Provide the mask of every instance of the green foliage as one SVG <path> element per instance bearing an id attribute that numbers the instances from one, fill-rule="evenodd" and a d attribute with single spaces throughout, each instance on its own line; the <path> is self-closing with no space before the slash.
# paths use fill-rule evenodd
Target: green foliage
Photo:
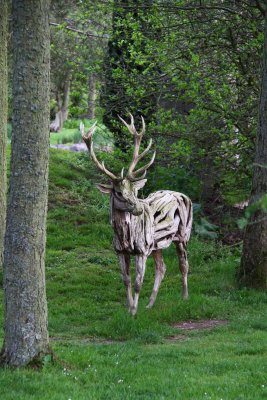
<path id="1" fill-rule="evenodd" d="M 175 179 L 169 179 L 168 184 L 188 189 L 187 193 L 197 202 L 207 203 L 219 195 L 222 201 L 231 204 L 244 200 L 249 196 L 259 92 L 259 72 L 263 41 L 263 17 L 259 5 L 252 6 L 245 2 L 238 4 L 234 2 L 225 7 L 193 4 L 188 8 L 184 1 L 170 1 L 167 5 L 161 2 L 151 2 L 147 4 L 130 0 L 125 7 L 124 1 L 96 3 L 91 0 L 76 3 L 70 2 L 66 8 L 53 2 L 53 13 L 59 25 L 52 27 L 52 89 L 56 96 L 56 88 L 62 90 L 62 81 L 71 75 L 70 116 L 77 119 L 88 113 L 88 80 L 92 73 L 97 77 L 98 98 L 96 102 L 97 114 L 114 134 L 115 142 L 123 151 L 128 152 L 131 138 L 118 120 L 118 114 L 127 119 L 129 110 L 135 115 L 137 127 L 140 128 L 140 114 L 145 117 L 147 125 L 147 138 L 152 136 L 156 144 L 159 181 L 166 181 L 163 170 L 167 165 L 174 171 Z M 90 40 L 85 40 L 85 32 L 90 33 Z"/>
<path id="2" fill-rule="evenodd" d="M 81 143 L 82 141 L 81 135 L 79 131 L 77 130 L 75 130 L 71 135 L 67 134 L 66 135 L 66 130 L 64 135 L 63 133 L 62 136 L 57 141 L 57 143 L 67 144 L 70 143 Z"/>
<path id="3" fill-rule="evenodd" d="M 92 125 L 92 122 L 86 119 L 68 119 L 64 124 L 64 128 L 69 129 L 74 129 L 79 130 L 80 125 L 81 121 L 87 129 L 88 128 Z"/>
<path id="4" fill-rule="evenodd" d="M 247 198 L 250 190 L 251 172 L 256 125 L 259 90 L 258 74 L 263 40 L 263 19 L 259 7 L 252 8 L 247 4 L 229 4 L 229 9 L 220 6 L 196 5 L 187 8 L 184 2 L 169 2 L 167 6 L 160 3 L 150 3 L 144 7 L 131 0 L 126 8 L 122 2 L 117 2 L 114 6 L 114 15 L 108 57 L 105 65 L 106 77 L 106 88 L 103 92 L 102 102 L 106 110 L 105 120 L 115 135 L 115 141 L 124 151 L 128 149 L 129 138 L 117 122 L 117 113 L 125 116 L 129 110 L 136 116 L 144 115 L 148 126 L 148 136 L 154 137 L 159 149 L 157 157 L 161 167 L 168 165 L 177 170 L 178 166 L 185 171 L 184 176 L 193 176 L 197 183 L 190 194 L 195 200 L 206 202 L 220 195 L 222 201 L 233 204 Z"/>
<path id="5" fill-rule="evenodd" d="M 245 212 L 244 217 L 240 218 L 237 222 L 238 225 L 240 229 L 244 229 L 247 225 L 252 217 L 258 212 L 263 212 L 263 215 L 267 213 L 267 195 L 265 194 L 258 200 L 252 204 L 251 204 L 246 208 Z"/>
<path id="6" fill-rule="evenodd" d="M 106 40 L 104 36 L 110 23 L 111 12 L 109 3 L 101 5 L 92 1 L 85 1 L 75 2 L 67 0 L 63 2 L 60 0 L 51 2 L 51 19 L 53 22 L 51 25 L 51 98 L 54 99 L 54 112 L 57 109 L 64 96 L 64 83 L 70 79 L 69 114 L 70 118 L 79 118 L 88 114 L 89 87 L 88 86 L 89 78 L 92 74 L 96 76 L 97 86 L 101 78 L 101 73 L 104 54 L 106 47 Z M 97 116 L 102 115 L 97 101 L 95 105 Z"/>
<path id="7" fill-rule="evenodd" d="M 155 190 L 160 190 L 164 189 L 176 191 L 183 193 L 190 194 L 191 199 L 198 199 L 200 194 L 200 183 L 198 179 L 190 174 L 183 168 L 179 166 L 175 165 L 169 167 L 167 166 L 160 166 L 158 162 L 156 165 L 149 173 L 149 179 L 145 188 L 145 193 L 147 194 Z"/>
<path id="8" fill-rule="evenodd" d="M 81 115 L 85 115 L 87 111 L 88 107 L 88 94 L 85 88 L 81 85 L 80 91 L 73 89 L 70 94 L 70 99 L 69 114 L 71 118 L 80 118 Z"/>
<path id="9" fill-rule="evenodd" d="M 212 239 L 216 239 L 218 237 L 218 233 L 216 231 L 218 230 L 218 226 L 209 222 L 207 219 L 202 217 L 198 223 L 197 221 L 194 225 L 194 232 L 200 236 Z"/>

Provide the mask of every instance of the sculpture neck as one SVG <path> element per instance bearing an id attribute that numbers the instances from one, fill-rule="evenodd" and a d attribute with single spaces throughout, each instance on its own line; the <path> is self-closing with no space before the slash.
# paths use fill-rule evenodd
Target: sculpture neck
<path id="1" fill-rule="evenodd" d="M 113 199 L 111 197 L 110 218 L 110 222 L 112 226 L 114 234 L 113 240 L 113 244 L 117 252 L 122 252 L 132 254 L 140 254 L 147 251 L 146 246 L 147 246 L 145 237 L 144 236 L 144 231 L 146 223 L 145 220 L 146 220 L 144 212 L 145 210 L 145 205 L 141 200 L 142 213 L 136 216 L 128 211 L 117 209 L 114 205 Z"/>

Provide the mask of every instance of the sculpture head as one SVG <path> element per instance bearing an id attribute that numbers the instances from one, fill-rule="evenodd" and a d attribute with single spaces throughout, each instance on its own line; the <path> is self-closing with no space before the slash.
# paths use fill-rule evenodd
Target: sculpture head
<path id="1" fill-rule="evenodd" d="M 131 120 L 131 124 L 127 124 L 121 117 L 119 117 L 134 137 L 134 147 L 133 158 L 128 170 L 127 174 L 124 178 L 124 169 L 122 169 L 120 176 L 116 176 L 105 167 L 104 162 L 99 162 L 94 152 L 92 137 L 96 128 L 96 122 L 85 135 L 84 131 L 84 125 L 80 123 L 80 129 L 83 139 L 87 146 L 93 160 L 99 169 L 108 176 L 110 180 L 110 184 L 97 184 L 98 189 L 103 193 L 110 194 L 112 198 L 113 205 L 115 209 L 131 213 L 137 216 L 143 213 L 143 208 L 140 201 L 137 196 L 138 194 L 138 190 L 144 186 L 147 180 L 144 178 L 149 167 L 153 164 L 155 156 L 155 151 L 149 163 L 135 171 L 137 163 L 147 154 L 151 147 L 152 143 L 152 138 L 150 141 L 146 149 L 139 155 L 139 151 L 142 138 L 145 131 L 145 123 L 143 117 L 141 117 L 142 121 L 142 129 L 140 133 L 138 133 L 134 125 L 134 118 L 130 113 Z"/>
<path id="2" fill-rule="evenodd" d="M 103 193 L 109 193 L 112 197 L 112 202 L 115 209 L 131 213 L 136 216 L 143 214 L 143 208 L 140 201 L 137 196 L 138 194 L 138 190 L 142 188 L 145 184 L 147 180 L 142 178 L 141 180 L 132 182 L 129 179 L 125 178 L 122 181 L 115 183 L 112 182 L 110 185 L 102 184 L 96 184 L 97 188 Z"/>

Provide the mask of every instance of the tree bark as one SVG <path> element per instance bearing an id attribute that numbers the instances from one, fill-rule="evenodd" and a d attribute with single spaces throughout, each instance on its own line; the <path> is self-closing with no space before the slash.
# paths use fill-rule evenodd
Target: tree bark
<path id="1" fill-rule="evenodd" d="M 249 287 L 263 288 L 267 288 L 267 214 L 262 207 L 258 206 L 256 211 L 250 219 L 245 232 L 241 264 L 238 273 L 238 278 L 241 285 Z M 250 205 L 256 204 L 263 196 L 267 194 L 267 14 L 266 12 L 265 25 L 265 36 L 263 58 L 262 78 L 258 120 L 256 144 L 256 153 L 254 167 Z"/>
<path id="2" fill-rule="evenodd" d="M 69 108 L 68 110 L 69 105 L 70 87 L 70 80 L 68 79 L 64 82 L 63 95 L 63 103 L 62 110 L 63 124 L 68 118 L 68 114 Z"/>
<path id="3" fill-rule="evenodd" d="M 96 100 L 97 96 L 96 83 L 96 76 L 93 72 L 92 74 L 90 74 L 88 81 L 88 108 L 87 115 L 89 119 L 95 119 Z"/>
<path id="4" fill-rule="evenodd" d="M 50 48 L 48 15 L 49 11 L 49 0 L 12 0 L 13 30 L 13 102 L 12 145 L 10 183 L 8 202 L 4 258 L 4 343 L 1 358 L 2 364 L 14 367 L 24 366 L 32 362 L 39 363 L 43 354 L 49 353 L 49 342 L 47 326 L 47 307 L 45 285 L 45 271 L 44 258 L 45 254 L 48 177 L 49 123 L 49 78 Z"/>
<path id="5" fill-rule="evenodd" d="M 66 79 L 63 84 L 63 87 L 58 89 L 57 96 L 57 106 L 58 112 L 57 110 L 55 118 L 54 120 L 50 125 L 50 131 L 55 132 L 60 132 L 62 129 L 65 121 L 67 120 L 68 116 L 69 99 L 70 91 L 70 80 Z"/>
<path id="6" fill-rule="evenodd" d="M 0 8 L 1 12 L 0 17 L 0 88 L 0 183 L 1 181 L 0 190 L 0 267 L 2 266 L 3 260 L 4 236 L 5 232 L 6 212 L 6 158 L 7 136 L 7 111 L 8 107 L 7 92 L 7 46 L 8 20 L 7 15 L 8 13 L 6 0 L 0 0 Z"/>

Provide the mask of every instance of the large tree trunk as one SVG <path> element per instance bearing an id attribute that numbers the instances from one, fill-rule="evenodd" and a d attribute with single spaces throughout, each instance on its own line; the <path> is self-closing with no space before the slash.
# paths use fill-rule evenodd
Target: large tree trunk
<path id="1" fill-rule="evenodd" d="M 7 34 L 8 30 L 7 17 L 7 4 L 6 0 L 0 0 L 0 52 L 0 101 L 0 183 L 1 181 L 0 188 L 0 267 L 2 266 L 3 260 L 4 235 L 5 233 L 6 209 L 6 158 L 7 136 L 7 107 L 8 103 L 7 98 Z"/>
<path id="2" fill-rule="evenodd" d="M 45 285 L 45 271 L 44 258 L 45 254 L 48 175 L 49 125 L 49 26 L 48 22 L 49 0 L 13 0 L 13 100 L 13 125 L 10 184 L 7 214 L 7 222 L 4 257 L 4 343 L 1 359 L 4 364 L 15 367 L 26 365 L 32 362 L 38 363 L 42 355 L 49 352 L 49 343 L 47 325 L 47 307 Z"/>
<path id="3" fill-rule="evenodd" d="M 70 89 L 70 79 L 66 79 L 63 83 L 62 88 L 59 88 L 57 94 L 57 110 L 55 118 L 50 125 L 50 131 L 55 132 L 60 132 L 63 127 L 65 121 L 67 120 L 68 116 L 69 101 Z"/>
<path id="4" fill-rule="evenodd" d="M 238 277 L 241 284 L 245 286 L 252 287 L 267 288 L 267 213 L 259 206 L 256 212 L 251 218 L 245 232 L 242 258 L 240 268 L 238 272 Z M 252 185 L 252 189 L 250 203 L 251 205 L 257 203 L 263 196 L 267 194 L 267 14 L 266 12 L 265 27 L 265 36 L 263 60 L 262 79 L 258 121 L 256 147 L 256 153 Z"/>

